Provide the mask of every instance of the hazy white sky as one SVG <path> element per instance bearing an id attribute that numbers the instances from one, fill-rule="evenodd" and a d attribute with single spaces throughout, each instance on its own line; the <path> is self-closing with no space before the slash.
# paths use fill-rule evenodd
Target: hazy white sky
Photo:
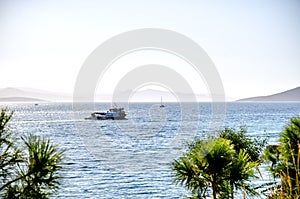
<path id="1" fill-rule="evenodd" d="M 83 1 L 75 0 L 70 1 L 0 0 L 0 88 L 7 87 L 28 87 L 69 93 L 73 92 L 76 77 L 84 61 L 93 50 L 103 42 L 111 37 L 126 31 L 142 28 L 158 28 L 169 29 L 183 34 L 195 41 L 206 51 L 216 65 L 222 79 L 226 95 L 236 98 L 270 94 L 300 86 L 300 0 L 262 0 L 228 1 L 218 0 L 205 1 L 193 0 L 188 1 L 170 0 L 154 0 L 150 1 L 130 0 L 112 0 L 108 1 L 94 0 Z M 140 53 L 120 61 L 110 70 L 119 72 L 120 78 L 135 65 L 144 64 L 163 62 L 176 69 L 175 59 L 168 59 L 168 55 Z M 188 70 L 180 72 L 186 77 L 196 90 L 202 91 L 203 81 Z M 104 81 L 113 81 L 103 85 L 105 90 L 111 90 L 118 80 L 110 77 L 110 72 Z"/>

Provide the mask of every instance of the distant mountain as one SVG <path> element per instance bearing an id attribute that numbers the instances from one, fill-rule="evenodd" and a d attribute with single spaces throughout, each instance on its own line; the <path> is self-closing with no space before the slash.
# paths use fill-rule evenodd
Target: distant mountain
<path id="1" fill-rule="evenodd" d="M 279 93 L 271 95 L 266 96 L 262 96 L 247 98 L 241 99 L 236 101 L 246 102 L 261 101 L 268 101 L 272 102 L 281 101 L 291 101 L 300 102 L 300 87 L 299 87 Z"/>
<path id="2" fill-rule="evenodd" d="M 42 102 L 46 100 L 37 99 L 37 98 L 20 97 L 3 97 L 5 98 L 0 98 L 0 102 Z"/>
<path id="3" fill-rule="evenodd" d="M 152 89 L 148 89 L 140 91 L 139 91 L 133 94 L 131 90 L 125 91 L 117 95 L 116 99 L 126 99 L 127 96 L 131 96 L 131 97 L 130 101 L 137 102 L 160 102 L 162 96 L 163 101 L 166 102 L 175 102 L 180 99 L 178 99 L 171 93 L 167 91 L 164 91 Z M 195 95 L 184 93 L 177 93 L 177 97 L 181 96 L 183 101 L 195 101 L 195 97 L 197 101 L 211 101 L 211 100 L 208 95 Z"/>
<path id="4" fill-rule="evenodd" d="M 7 88 L 0 89 L 0 102 L 36 102 L 40 101 L 57 102 L 72 102 L 74 97 L 70 94 L 66 94 L 35 89 L 27 88 L 17 88 L 9 87 Z M 118 97 L 113 100 L 118 102 L 118 99 L 123 99 L 128 100 L 127 97 L 130 96 L 130 102 L 160 102 L 162 96 L 163 102 L 175 102 L 180 99 L 178 99 L 171 93 L 167 91 L 164 91 L 152 89 L 148 89 L 140 91 L 132 94 L 132 90 L 130 90 L 119 93 Z M 195 100 L 199 102 L 212 102 L 211 97 L 207 94 L 197 94 L 185 93 L 176 93 L 177 95 L 182 97 L 182 101 L 186 102 L 190 102 Z M 94 100 L 97 102 L 112 102 L 112 94 L 100 94 L 102 95 L 96 93 Z M 80 99 L 80 101 L 85 102 L 89 100 L 85 98 L 84 94 Z M 232 98 L 226 98 L 227 101 L 232 101 Z"/>
<path id="5" fill-rule="evenodd" d="M 211 96 L 208 94 L 197 94 L 180 92 L 174 93 L 174 96 L 171 92 L 153 89 L 148 89 L 140 91 L 139 91 L 133 94 L 131 90 L 125 91 L 116 96 L 117 102 L 118 100 L 123 101 L 127 96 L 131 96 L 131 101 L 134 102 L 160 102 L 162 96 L 163 102 L 177 102 L 175 101 L 180 100 L 183 102 L 191 102 L 195 101 L 202 102 L 211 102 L 212 100 Z M 225 101 L 232 101 L 232 98 L 226 97 Z M 181 99 L 177 99 L 180 95 Z"/>
<path id="6" fill-rule="evenodd" d="M 0 89 L 0 101 L 3 102 L 27 102 L 48 101 L 53 101 L 51 102 L 60 101 L 71 101 L 71 95 L 67 95 L 65 94 L 52 92 L 35 89 L 27 88 L 17 88 L 10 87 L 6 88 Z"/>

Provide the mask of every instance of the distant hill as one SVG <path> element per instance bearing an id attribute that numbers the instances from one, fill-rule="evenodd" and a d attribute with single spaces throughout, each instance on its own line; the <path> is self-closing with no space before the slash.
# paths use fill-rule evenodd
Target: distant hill
<path id="1" fill-rule="evenodd" d="M 131 95 L 132 94 L 132 90 L 125 91 L 117 95 L 116 99 L 126 99 L 126 96 L 131 96 L 132 98 L 131 97 L 132 102 L 160 102 L 162 96 L 163 103 L 164 102 L 177 102 L 177 100 L 181 100 L 183 102 L 195 102 L 193 101 L 202 102 L 209 102 L 213 101 L 210 95 L 205 93 L 201 94 L 198 94 L 181 92 L 173 93 L 177 96 L 175 96 L 171 93 L 172 92 L 153 89 L 148 89 L 140 91 L 139 91 Z M 226 101 L 232 101 L 232 98 L 228 97 L 224 97 Z M 176 97 L 179 97 L 180 95 L 181 99 L 177 99 Z"/>
<path id="2" fill-rule="evenodd" d="M 37 98 L 20 97 L 3 97 L 5 98 L 0 98 L 0 102 L 42 102 L 46 100 L 37 99 Z"/>
<path id="3" fill-rule="evenodd" d="M 272 102 L 281 101 L 289 101 L 300 102 L 300 87 L 299 87 L 279 93 L 271 95 L 266 96 L 262 96 L 247 98 L 241 99 L 236 101 L 246 102 L 263 101 L 268 101 Z"/>
<path id="4" fill-rule="evenodd" d="M 162 96 L 163 101 L 166 102 L 176 102 L 177 100 L 175 96 L 173 96 L 173 94 L 167 91 L 164 91 L 152 89 L 146 89 L 148 90 L 144 90 L 134 93 L 133 99 L 132 97 L 131 99 L 132 101 L 137 102 L 160 102 Z M 209 95 L 202 94 L 198 94 L 194 95 L 195 94 L 181 93 L 177 93 L 177 95 L 179 95 L 183 98 L 182 100 L 187 102 L 191 101 L 195 101 L 195 100 L 204 102 L 203 101 L 207 102 L 211 101 L 211 99 Z M 121 92 L 119 96 L 121 99 L 125 99 L 125 96 L 130 96 L 130 95 L 132 91 L 126 91 L 122 93 Z"/>
<path id="5" fill-rule="evenodd" d="M 0 89 L 0 102 L 36 102 L 40 101 L 57 102 L 72 102 L 74 97 L 70 94 L 66 94 L 35 89 L 29 88 L 21 88 L 9 87 Z M 134 97 L 131 98 L 132 102 L 160 102 L 162 96 L 163 102 L 173 102 L 178 100 L 170 93 L 171 92 L 152 89 L 143 90 L 135 93 L 131 96 L 132 90 L 125 91 L 118 96 L 123 98 L 127 96 Z M 187 102 L 196 100 L 200 102 L 211 102 L 211 97 L 207 94 L 195 94 L 197 95 L 186 93 L 178 93 L 183 98 L 182 100 Z M 99 102 L 111 102 L 112 98 L 112 94 L 97 94 L 96 92 L 94 101 Z M 232 101 L 232 98 L 227 97 L 226 100 L 228 101 Z M 83 95 L 81 101 L 85 102 L 86 100 Z"/>
<path id="6" fill-rule="evenodd" d="M 27 88 L 19 88 L 7 87 L 9 88 L 4 88 L 0 89 L 0 102 L 31 102 L 46 101 L 50 101 L 54 102 L 59 101 L 71 101 L 71 96 L 65 94 L 52 92 L 35 89 Z"/>

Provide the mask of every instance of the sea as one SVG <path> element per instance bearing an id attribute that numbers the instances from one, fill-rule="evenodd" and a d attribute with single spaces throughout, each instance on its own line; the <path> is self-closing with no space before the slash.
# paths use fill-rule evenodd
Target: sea
<path id="1" fill-rule="evenodd" d="M 164 108 L 160 108 L 158 103 L 137 103 L 117 104 L 125 108 L 127 115 L 127 120 L 85 120 L 94 111 L 109 110 L 111 103 L 80 104 L 64 103 L 42 103 L 36 104 L 32 103 L 0 104 L 0 108 L 5 108 L 14 111 L 13 117 L 10 123 L 10 130 L 21 136 L 27 135 L 30 133 L 48 138 L 62 149 L 66 150 L 61 173 L 62 179 L 60 189 L 52 198 L 184 198 L 188 193 L 185 188 L 174 183 L 174 173 L 171 168 L 174 160 L 184 153 L 188 144 L 196 138 L 207 138 L 215 136 L 217 131 L 226 128 L 239 129 L 240 127 L 247 128 L 247 135 L 253 138 L 267 139 L 268 144 L 274 144 L 278 142 L 279 134 L 289 122 L 290 118 L 300 115 L 300 103 L 261 103 L 229 102 L 225 104 L 211 103 L 166 103 Z M 270 180 L 272 176 L 262 167 L 263 178 L 253 180 L 258 183 Z"/>

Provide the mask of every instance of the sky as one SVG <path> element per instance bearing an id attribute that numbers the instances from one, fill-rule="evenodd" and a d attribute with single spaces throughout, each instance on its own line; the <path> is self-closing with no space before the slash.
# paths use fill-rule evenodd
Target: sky
<path id="1" fill-rule="evenodd" d="M 159 28 L 171 30 L 182 34 L 196 42 L 203 48 L 214 63 L 220 75 L 227 96 L 238 98 L 272 94 L 300 86 L 300 0 L 247 0 L 243 1 L 233 0 L 213 0 L 209 1 L 193 0 L 182 1 L 176 0 L 154 0 L 150 1 L 130 0 L 112 0 L 108 1 L 96 0 L 44 1 L 30 0 L 26 1 L 16 0 L 0 0 L 0 88 L 11 87 L 26 87 L 58 92 L 72 93 L 79 72 L 84 62 L 93 50 L 110 38 L 127 31 L 143 28 Z M 127 72 L 140 65 L 152 63 L 165 64 L 177 71 L 188 81 L 195 92 L 200 93 L 207 91 L 204 80 L 191 69 L 187 63 L 167 53 L 147 51 L 134 53 L 119 59 L 112 65 L 99 82 L 98 86 L 105 92 L 110 92 L 118 82 Z"/>

